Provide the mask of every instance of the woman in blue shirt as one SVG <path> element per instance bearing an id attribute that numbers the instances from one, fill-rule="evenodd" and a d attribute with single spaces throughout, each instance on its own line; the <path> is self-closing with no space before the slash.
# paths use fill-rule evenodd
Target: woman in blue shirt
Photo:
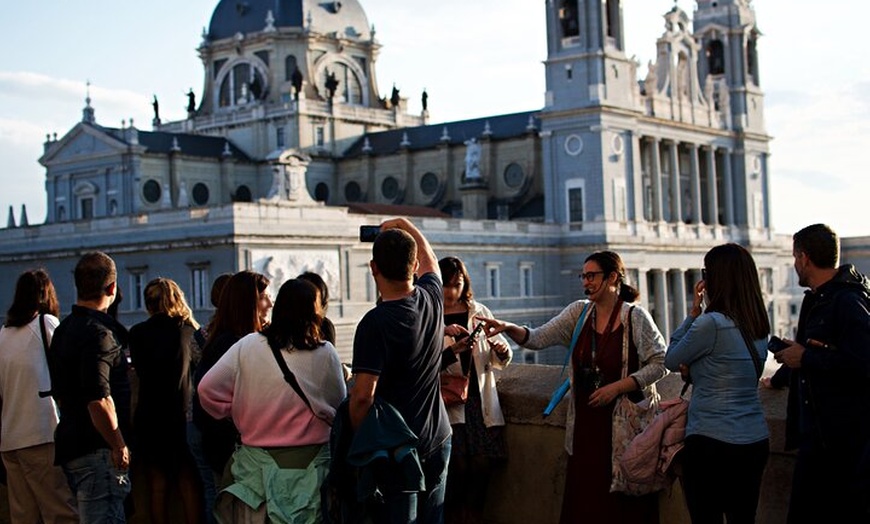
<path id="1" fill-rule="evenodd" d="M 665 359 L 667 369 L 688 373 L 694 387 L 689 409 L 683 458 L 683 488 L 693 524 L 713 522 L 721 523 L 724 514 L 729 524 L 754 522 L 761 481 L 768 454 L 768 431 L 758 392 L 758 379 L 766 354 L 766 343 L 770 327 L 760 287 L 756 266 L 749 252 L 738 244 L 725 244 L 713 248 L 704 257 L 703 279 L 695 285 L 693 306 L 689 316 L 673 334 Z M 706 294 L 706 310 L 702 313 L 701 303 Z"/>

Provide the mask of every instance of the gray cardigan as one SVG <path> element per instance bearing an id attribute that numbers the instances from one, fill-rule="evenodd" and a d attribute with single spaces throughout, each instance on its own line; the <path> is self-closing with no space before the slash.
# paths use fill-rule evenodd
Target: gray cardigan
<path id="1" fill-rule="evenodd" d="M 631 321 L 633 341 L 638 351 L 640 369 L 631 375 L 637 382 L 647 398 L 656 397 L 655 383 L 668 373 L 664 365 L 666 346 L 665 341 L 649 313 L 640 306 L 623 302 L 619 318 L 624 325 L 628 325 L 627 316 L 630 310 L 632 315 Z M 574 329 L 584 306 L 591 302 L 587 300 L 579 300 L 568 305 L 562 312 L 542 326 L 530 330 L 528 339 L 523 346 L 531 350 L 542 349 L 557 345 L 570 346 Z M 565 447 L 570 455 L 573 451 L 574 409 L 573 392 L 569 397 Z M 573 364 L 570 376 L 573 382 Z"/>

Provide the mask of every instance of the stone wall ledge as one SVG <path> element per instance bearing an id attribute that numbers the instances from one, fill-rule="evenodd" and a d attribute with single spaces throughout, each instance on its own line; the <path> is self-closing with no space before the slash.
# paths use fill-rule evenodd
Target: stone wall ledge
<path id="1" fill-rule="evenodd" d="M 487 522 L 506 524 L 558 522 L 563 492 L 567 456 L 564 450 L 564 431 L 568 400 L 563 401 L 549 417 L 543 417 L 542 413 L 556 387 L 563 379 L 561 366 L 513 365 L 501 372 L 497 383 L 500 399 L 507 424 L 505 432 L 508 443 L 508 462 L 493 475 L 486 507 Z M 795 454 L 783 450 L 784 440 L 787 390 L 778 391 L 761 388 L 760 394 L 771 435 L 771 451 L 763 480 L 757 519 L 758 523 L 785 523 Z M 667 524 L 690 524 L 679 480 L 672 488 L 660 494 L 661 522 Z M 657 384 L 663 399 L 675 398 L 679 395 L 682 384 L 679 374 L 670 374 Z"/>

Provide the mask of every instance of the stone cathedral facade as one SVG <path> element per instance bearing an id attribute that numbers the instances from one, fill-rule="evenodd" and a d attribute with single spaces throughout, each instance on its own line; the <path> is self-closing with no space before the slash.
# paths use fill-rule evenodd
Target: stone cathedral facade
<path id="1" fill-rule="evenodd" d="M 305 269 L 321 272 L 333 291 L 329 314 L 339 329 L 339 349 L 348 356 L 355 323 L 376 298 L 367 267 L 370 248 L 355 241 L 356 226 L 395 214 L 411 215 L 435 244 L 436 254 L 460 256 L 468 265 L 478 298 L 504 318 L 535 325 L 547 320 L 582 292 L 576 277 L 586 255 L 601 248 L 619 251 L 629 269 L 629 279 L 666 335 L 683 320 L 705 251 L 718 243 L 738 242 L 754 254 L 776 334 L 791 334 L 800 294 L 791 269 L 790 240 L 775 235 L 770 223 L 770 171 L 757 52 L 759 32 L 750 0 L 698 0 L 691 17 L 676 6 L 666 13 L 654 63 L 637 64 L 625 50 L 621 0 L 548 0 L 545 4 L 547 25 L 546 92 L 541 109 L 455 122 L 431 123 L 425 96 L 421 115 L 407 114 L 407 98 L 395 88 L 383 96 L 377 89 L 376 66 L 380 45 L 359 1 L 315 2 L 308 0 L 219 1 L 199 48 L 204 74 L 203 91 L 190 93 L 187 119 L 163 123 L 156 99 L 151 131 L 140 130 L 132 121 L 118 129 L 100 125 L 90 98 L 79 123 L 60 138 L 48 138 L 40 161 L 46 169 L 47 223 L 0 231 L 0 296 L 11 298 L 16 271 L 38 264 L 65 278 L 79 253 L 100 247 L 119 262 L 119 281 L 127 298 L 121 317 L 128 325 L 144 318 L 140 291 L 151 277 L 168 276 L 181 283 L 201 320 L 209 316 L 208 286 L 218 274 L 252 267 L 271 276 L 274 288 Z M 527 361 L 558 361 L 558 351 L 528 354 Z M 72 301 L 72 282 L 57 281 L 65 306 Z"/>

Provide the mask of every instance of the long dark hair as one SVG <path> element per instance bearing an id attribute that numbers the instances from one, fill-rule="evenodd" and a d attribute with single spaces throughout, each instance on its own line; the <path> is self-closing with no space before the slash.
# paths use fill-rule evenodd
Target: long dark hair
<path id="1" fill-rule="evenodd" d="M 13 302 L 7 312 L 5 327 L 19 327 L 27 325 L 39 314 L 48 314 L 59 317 L 59 305 L 54 286 L 47 272 L 41 269 L 22 272 L 17 281 Z"/>
<path id="2" fill-rule="evenodd" d="M 705 287 L 708 299 L 707 311 L 719 312 L 733 320 L 739 329 L 753 340 L 767 337 L 770 331 L 770 325 L 761 290 L 756 265 L 750 253 L 739 244 L 729 243 L 712 248 L 704 257 L 705 275 Z"/>
<path id="3" fill-rule="evenodd" d="M 439 266 L 443 283 L 446 285 L 450 283 L 459 275 L 463 276 L 464 286 L 460 293 L 459 301 L 465 305 L 469 305 L 473 298 L 473 293 L 471 281 L 464 263 L 458 258 L 454 257 L 446 257 L 439 260 Z"/>
<path id="4" fill-rule="evenodd" d="M 279 291 L 272 310 L 272 322 L 261 332 L 267 339 L 271 348 L 281 350 L 292 346 L 297 349 L 310 350 L 323 345 L 320 329 L 322 319 L 317 310 L 318 290 L 316 286 L 309 281 L 300 279 L 293 279 L 284 283 Z"/>
<path id="5" fill-rule="evenodd" d="M 307 281 L 308 281 L 317 287 L 320 293 L 320 304 L 323 311 L 327 310 L 329 299 L 329 289 L 322 277 L 316 273 L 308 271 L 301 274 L 296 278 Z"/>
<path id="6" fill-rule="evenodd" d="M 584 262 L 596 262 L 604 273 L 603 278 L 606 279 L 614 273 L 618 276 L 617 281 L 619 285 L 619 290 L 618 295 L 620 300 L 628 303 L 635 302 L 638 298 L 640 294 L 638 290 L 626 283 L 626 271 L 622 259 L 616 252 L 610 251 L 599 251 L 593 253 L 586 258 Z"/>
<path id="7" fill-rule="evenodd" d="M 208 328 L 208 340 L 206 345 L 210 344 L 217 336 L 228 333 L 238 338 L 260 331 L 262 327 L 258 312 L 258 302 L 260 293 L 266 290 L 270 281 L 263 275 L 249 270 L 245 270 L 235 274 L 228 280 L 220 295 L 220 301 L 214 316 Z"/>

